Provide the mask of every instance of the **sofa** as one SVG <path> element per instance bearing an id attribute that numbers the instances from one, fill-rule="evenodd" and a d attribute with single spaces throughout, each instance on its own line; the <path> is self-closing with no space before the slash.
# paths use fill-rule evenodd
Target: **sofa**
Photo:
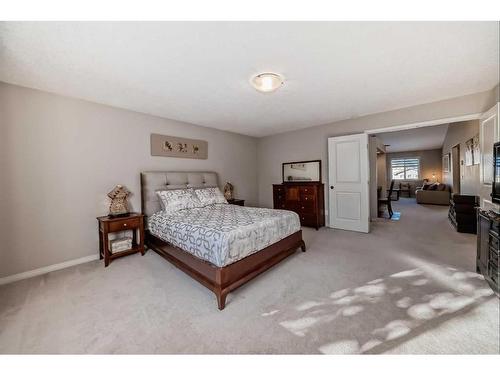
<path id="1" fill-rule="evenodd" d="M 450 191 L 450 187 L 444 184 L 435 183 L 433 184 L 424 184 L 424 186 L 417 188 L 415 192 L 416 199 L 417 203 L 421 204 L 450 205 L 450 199 L 451 195 Z"/>

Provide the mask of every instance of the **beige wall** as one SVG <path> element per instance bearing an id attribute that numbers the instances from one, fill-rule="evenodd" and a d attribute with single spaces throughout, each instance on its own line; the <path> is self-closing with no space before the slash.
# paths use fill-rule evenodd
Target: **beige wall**
<path id="1" fill-rule="evenodd" d="M 461 189 L 460 193 L 466 195 L 479 195 L 480 187 L 480 171 L 479 164 L 470 166 L 465 166 L 465 142 L 479 133 L 479 121 L 477 120 L 461 122 L 450 124 L 443 144 L 442 154 L 452 153 L 452 149 L 455 145 L 460 144 L 460 185 Z M 452 172 L 447 173 L 443 172 L 443 181 L 452 187 L 453 184 L 453 176 Z M 450 158 L 450 165 L 453 162 Z"/>
<path id="2" fill-rule="evenodd" d="M 359 133 L 367 130 L 440 119 L 484 112 L 494 104 L 497 93 L 493 90 L 465 96 L 406 108 L 393 111 L 375 114 L 291 132 L 260 138 L 258 142 L 259 199 L 260 205 L 264 207 L 272 207 L 272 184 L 281 182 L 281 162 L 321 159 L 323 182 L 328 185 L 327 141 L 328 137 Z M 325 188 L 325 207 L 328 211 L 328 193 L 329 189 Z"/>
<path id="3" fill-rule="evenodd" d="M 441 149 L 436 149 L 434 150 L 427 150 L 403 152 L 387 153 L 386 173 L 387 177 L 387 186 L 389 186 L 391 181 L 391 161 L 393 158 L 412 157 L 416 157 L 420 158 L 420 179 L 416 181 L 412 180 L 408 181 L 398 180 L 395 181 L 395 188 L 398 188 L 400 182 L 406 182 L 410 183 L 411 196 L 415 195 L 414 191 L 417 186 L 422 186 L 424 178 L 432 182 L 434 173 L 437 181 L 442 181 L 442 154 Z"/>
<path id="4" fill-rule="evenodd" d="M 106 214 L 108 205 L 106 194 L 117 184 L 125 184 L 132 192 L 131 202 L 134 210 L 140 210 L 140 194 L 139 173 L 143 170 L 206 170 L 218 172 L 221 184 L 228 180 L 234 183 L 236 196 L 247 200 L 248 205 L 257 204 L 257 173 L 256 168 L 257 142 L 254 138 L 188 124 L 10 85 L 0 82 L 0 209 L 2 213 L 0 224 L 0 277 L 18 273 L 97 253 L 98 240 L 96 216 Z M 154 133 L 207 140 L 209 149 L 207 160 L 180 159 L 150 156 L 150 135 Z"/>
<path id="5" fill-rule="evenodd" d="M 321 159 L 323 181 L 328 184 L 327 137 L 362 132 L 366 130 L 482 112 L 491 107 L 498 98 L 498 89 L 457 98 L 357 118 L 258 139 L 69 98 L 11 85 L 0 83 L 0 209 L 3 213 L 0 223 L 0 277 L 14 274 L 97 253 L 96 216 L 107 213 L 106 193 L 117 183 L 125 184 L 133 193 L 130 201 L 133 209 L 140 211 L 139 171 L 144 170 L 212 170 L 219 173 L 220 183 L 229 180 L 234 183 L 236 196 L 247 200 L 248 205 L 272 206 L 272 183 L 281 182 L 281 163 L 289 161 Z M 176 159 L 150 156 L 149 138 L 151 132 L 207 140 L 209 144 L 209 160 Z"/>

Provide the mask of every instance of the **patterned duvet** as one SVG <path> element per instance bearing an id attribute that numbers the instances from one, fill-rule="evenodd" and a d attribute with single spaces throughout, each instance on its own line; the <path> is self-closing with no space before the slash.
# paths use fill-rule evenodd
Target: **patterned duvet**
<path id="1" fill-rule="evenodd" d="M 169 214 L 163 211 L 157 212 L 148 219 L 148 228 L 152 234 L 159 238 L 219 267 L 228 265 L 252 254 L 300 230 L 300 222 L 297 214 L 290 211 L 248 207 L 226 204 L 215 204 L 200 208 L 186 209 Z"/>

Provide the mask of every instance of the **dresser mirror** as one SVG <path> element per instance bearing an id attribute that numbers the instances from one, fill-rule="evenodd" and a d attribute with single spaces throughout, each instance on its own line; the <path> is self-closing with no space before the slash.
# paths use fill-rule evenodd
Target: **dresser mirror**
<path id="1" fill-rule="evenodd" d="M 312 160 L 310 161 L 292 162 L 282 163 L 282 174 L 283 182 L 321 182 L 321 160 Z"/>

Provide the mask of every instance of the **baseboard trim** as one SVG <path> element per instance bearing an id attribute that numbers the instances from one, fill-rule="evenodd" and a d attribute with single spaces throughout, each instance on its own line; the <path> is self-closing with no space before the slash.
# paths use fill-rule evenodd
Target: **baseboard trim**
<path id="1" fill-rule="evenodd" d="M 59 270 L 80 264 L 85 263 L 96 260 L 100 257 L 97 255 L 92 255 L 84 257 L 44 267 L 24 272 L 0 278 L 0 285 L 2 285 L 14 282 L 21 280 L 30 278 L 48 273 L 54 271 Z"/>

